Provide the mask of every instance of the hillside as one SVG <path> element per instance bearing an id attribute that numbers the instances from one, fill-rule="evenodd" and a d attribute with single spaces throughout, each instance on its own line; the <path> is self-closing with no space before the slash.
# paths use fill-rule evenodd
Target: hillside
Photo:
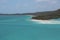
<path id="1" fill-rule="evenodd" d="M 57 10 L 53 11 L 51 11 L 41 12 L 37 12 L 36 15 L 33 16 L 32 19 L 44 20 L 55 19 L 60 18 L 60 9 Z"/>

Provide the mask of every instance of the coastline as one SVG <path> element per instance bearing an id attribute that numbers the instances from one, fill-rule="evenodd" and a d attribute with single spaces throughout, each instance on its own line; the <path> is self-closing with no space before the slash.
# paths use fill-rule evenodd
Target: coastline
<path id="1" fill-rule="evenodd" d="M 38 23 L 41 24 L 60 24 L 60 21 L 50 20 L 39 20 L 34 19 L 30 20 Z"/>

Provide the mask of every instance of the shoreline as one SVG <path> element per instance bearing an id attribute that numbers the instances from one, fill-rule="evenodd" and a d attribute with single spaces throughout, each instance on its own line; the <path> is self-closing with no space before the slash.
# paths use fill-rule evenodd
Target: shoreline
<path id="1" fill-rule="evenodd" d="M 39 20 L 34 19 L 30 20 L 38 23 L 41 24 L 60 24 L 60 21 L 50 20 Z"/>

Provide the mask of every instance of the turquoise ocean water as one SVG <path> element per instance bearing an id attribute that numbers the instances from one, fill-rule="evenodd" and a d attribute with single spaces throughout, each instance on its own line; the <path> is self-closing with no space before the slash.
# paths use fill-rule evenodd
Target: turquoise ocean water
<path id="1" fill-rule="evenodd" d="M 60 40 L 60 25 L 58 24 L 39 24 L 30 20 L 31 18 L 31 16 L 26 16 L 20 15 L 22 16 L 0 16 L 0 40 Z"/>

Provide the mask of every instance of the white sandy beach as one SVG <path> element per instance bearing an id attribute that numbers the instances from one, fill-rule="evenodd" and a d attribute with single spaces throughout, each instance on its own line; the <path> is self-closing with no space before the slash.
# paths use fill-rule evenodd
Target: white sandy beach
<path id="1" fill-rule="evenodd" d="M 60 21 L 50 20 L 38 20 L 32 19 L 32 21 L 36 22 L 42 24 L 40 23 L 45 24 L 60 24 Z"/>

